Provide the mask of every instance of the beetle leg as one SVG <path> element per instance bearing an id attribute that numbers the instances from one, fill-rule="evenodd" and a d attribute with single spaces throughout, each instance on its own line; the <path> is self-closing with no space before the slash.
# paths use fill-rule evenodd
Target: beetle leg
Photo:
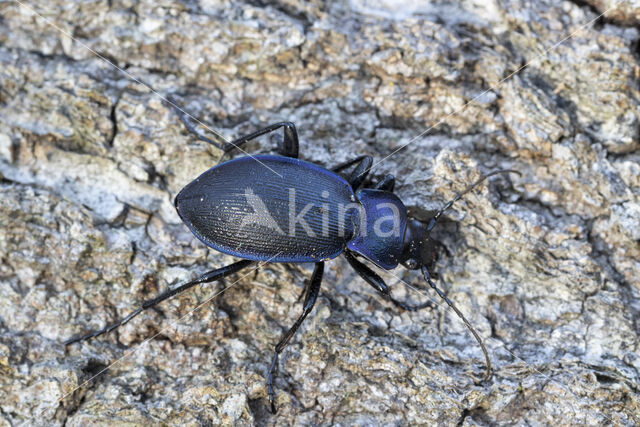
<path id="1" fill-rule="evenodd" d="M 226 144 L 223 148 L 225 153 L 239 147 L 247 142 L 265 134 L 272 132 L 281 128 L 283 128 L 284 137 L 278 150 L 282 155 L 294 158 L 298 158 L 299 152 L 299 143 L 297 131 L 294 124 L 291 122 L 278 122 L 250 134 L 238 138 L 231 142 Z"/>
<path id="2" fill-rule="evenodd" d="M 356 190 L 360 187 L 367 177 L 373 162 L 373 158 L 369 156 L 365 156 L 360 163 L 358 163 L 356 167 L 352 173 L 348 181 L 352 188 Z"/>
<path id="3" fill-rule="evenodd" d="M 217 142 L 210 139 L 200 134 L 200 133 L 192 123 L 191 116 L 186 113 L 180 108 L 179 108 L 177 103 L 171 96 L 167 96 L 167 103 L 171 108 L 177 115 L 187 130 L 194 135 L 199 139 L 212 145 L 219 149 L 224 150 L 224 144 L 229 144 L 224 142 L 224 139 L 218 134 L 214 131 L 213 133 L 220 139 L 222 139 L 222 142 Z"/>
<path id="4" fill-rule="evenodd" d="M 246 260 L 242 260 L 232 264 L 206 273 L 196 279 L 175 288 L 170 289 L 153 299 L 145 301 L 140 307 L 117 322 L 100 330 L 89 333 L 85 335 L 73 337 L 63 343 L 67 345 L 80 341 L 86 340 L 109 332 L 125 324 L 143 311 L 156 305 L 163 301 L 176 295 L 188 289 L 197 284 L 206 283 L 221 279 L 229 275 L 236 273 L 254 263 L 256 261 Z"/>
<path id="5" fill-rule="evenodd" d="M 342 163 L 336 166 L 331 169 L 333 172 L 340 172 L 345 169 L 355 164 L 356 163 L 361 162 L 364 158 L 369 156 L 363 155 L 362 155 L 350 160 Z"/>
<path id="6" fill-rule="evenodd" d="M 374 189 L 376 189 L 386 191 L 393 192 L 395 185 L 395 177 L 392 175 L 388 174 L 383 177 L 383 179 L 378 182 L 374 187 Z"/>
<path id="7" fill-rule="evenodd" d="M 339 172 L 355 164 L 356 166 L 353 171 L 348 181 L 352 188 L 356 190 L 360 187 L 366 178 L 369 172 L 373 162 L 373 158 L 371 156 L 363 155 L 334 167 L 331 171 Z"/>
<path id="8" fill-rule="evenodd" d="M 300 302 L 304 297 L 305 301 L 308 294 L 311 283 L 311 281 L 305 281 L 305 284 L 302 290 L 302 291 L 296 300 L 296 302 Z"/>
<path id="9" fill-rule="evenodd" d="M 277 368 L 279 355 L 288 343 L 312 309 L 316 301 L 321 285 L 324 268 L 324 262 L 315 263 L 315 267 L 308 286 L 303 304 L 303 309 L 302 313 L 291 328 L 285 333 L 275 348 L 275 352 L 271 363 L 267 377 L 267 384 L 270 404 L 272 413 L 276 413 L 277 409 L 275 403 L 275 393 L 273 387 L 273 381 Z"/>
<path id="10" fill-rule="evenodd" d="M 349 251 L 345 251 L 344 253 L 348 262 L 363 279 L 383 295 L 383 297 L 402 309 L 410 311 L 416 311 L 428 307 L 435 307 L 431 300 L 419 305 L 409 305 L 393 298 L 390 294 L 389 288 L 381 277 L 363 263 L 357 260 Z"/>
<path id="11" fill-rule="evenodd" d="M 268 126 L 251 134 L 240 137 L 231 142 L 217 142 L 201 134 L 192 123 L 191 116 L 178 107 L 176 102 L 172 97 L 168 97 L 167 100 L 169 105 L 178 116 L 188 131 L 193 134 L 199 139 L 208 143 L 222 150 L 226 153 L 234 149 L 239 147 L 249 141 L 263 135 L 274 131 L 282 127 L 283 129 L 284 137 L 281 143 L 278 151 L 284 156 L 298 158 L 299 145 L 297 132 L 295 126 L 292 122 L 279 122 Z M 223 138 L 214 131 L 213 133 L 221 139 Z"/>

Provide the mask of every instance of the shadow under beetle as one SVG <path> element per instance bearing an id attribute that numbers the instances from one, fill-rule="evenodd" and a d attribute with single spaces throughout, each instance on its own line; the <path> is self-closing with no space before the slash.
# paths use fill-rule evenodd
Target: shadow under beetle
<path id="1" fill-rule="evenodd" d="M 280 354 L 311 311 L 320 291 L 325 261 L 343 254 L 355 271 L 389 301 L 403 309 L 413 311 L 434 305 L 430 302 L 419 305 L 409 305 L 393 298 L 384 280 L 358 258 L 362 258 L 385 270 L 391 270 L 399 264 L 410 270 L 420 269 L 425 280 L 462 320 L 480 345 L 486 360 L 486 380 L 491 374 L 491 361 L 481 338 L 456 306 L 434 283 L 429 272 L 436 258 L 436 242 L 430 238 L 430 233 L 443 213 L 462 197 L 490 176 L 501 173 L 519 173 L 511 170 L 499 170 L 485 175 L 456 196 L 435 213 L 426 224 L 407 217 L 406 207 L 393 192 L 396 178 L 388 174 L 372 187 L 363 186 L 373 161 L 371 156 L 360 156 L 328 170 L 315 164 L 298 159 L 299 143 L 295 125 L 290 122 L 276 123 L 223 145 L 201 135 L 182 112 L 174 109 L 190 132 L 227 153 L 253 139 L 282 128 L 284 136 L 278 139 L 278 155 L 245 156 L 221 163 L 205 172 L 181 190 L 174 202 L 180 217 L 198 239 L 215 250 L 244 259 L 229 265 L 206 273 L 194 280 L 169 290 L 153 299 L 144 301 L 140 307 L 116 323 L 94 332 L 69 339 L 65 345 L 91 338 L 114 330 L 145 310 L 197 284 L 212 282 L 238 272 L 258 262 L 314 262 L 315 267 L 310 280 L 305 284 L 302 314 L 278 342 L 267 376 L 268 393 L 272 412 L 276 413 L 275 396 L 273 384 Z M 347 179 L 337 174 L 351 167 L 352 171 Z"/>

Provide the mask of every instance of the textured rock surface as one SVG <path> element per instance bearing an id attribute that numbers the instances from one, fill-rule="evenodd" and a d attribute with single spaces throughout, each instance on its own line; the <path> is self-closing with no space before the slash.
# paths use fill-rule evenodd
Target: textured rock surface
<path id="1" fill-rule="evenodd" d="M 0 2 L 0 420 L 6 425 L 18 423 L 85 425 L 89 423 L 246 424 L 337 423 L 343 425 L 430 423 L 473 425 L 508 424 L 639 424 L 640 202 L 639 105 L 638 4 L 632 0 L 580 30 L 616 1 L 436 1 L 423 5 L 377 0 L 342 2 L 255 2 L 57 1 L 35 6 L 41 17 L 15 2 Z M 274 344 L 299 314 L 298 294 L 312 267 L 305 265 L 274 265 L 229 279 L 223 294 L 219 283 L 198 287 L 140 316 L 108 336 L 66 348 L 60 342 L 74 334 L 104 326 L 134 309 L 137 303 L 206 270 L 232 262 L 232 258 L 205 249 L 180 222 L 170 202 L 181 187 L 217 161 L 221 153 L 188 135 L 157 95 L 130 78 L 134 76 L 164 95 L 173 94 L 184 108 L 230 138 L 282 119 L 296 122 L 302 141 L 302 157 L 328 166 L 363 153 L 382 159 L 411 140 L 409 145 L 373 168 L 374 179 L 393 172 L 398 178 L 397 192 L 416 216 L 426 216 L 486 170 L 499 167 L 519 169 L 523 176 L 496 179 L 452 208 L 437 234 L 444 246 L 437 267 L 439 282 L 485 338 L 496 371 L 490 382 L 479 381 L 484 367 L 481 351 L 458 318 L 429 291 L 423 296 L 400 282 L 421 286 L 420 278 L 399 268 L 384 274 L 397 298 L 438 301 L 438 308 L 408 314 L 383 301 L 339 259 L 330 263 L 316 308 L 281 359 L 277 417 L 267 413 L 264 381 Z M 267 150 L 267 140 L 248 145 L 251 151 Z M 575 35 L 547 54 L 545 50 L 575 31 Z M 95 56 L 95 52 L 122 68 L 122 72 Z M 499 83 L 527 62 L 529 67 Z M 437 124 L 422 138 L 412 138 Z"/>

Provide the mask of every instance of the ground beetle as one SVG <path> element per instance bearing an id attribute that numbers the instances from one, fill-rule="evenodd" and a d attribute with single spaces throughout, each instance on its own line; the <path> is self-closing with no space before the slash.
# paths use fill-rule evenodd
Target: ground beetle
<path id="1" fill-rule="evenodd" d="M 221 163 L 205 172 L 181 190 L 175 199 L 175 206 L 181 218 L 197 238 L 214 249 L 244 259 L 235 263 L 209 272 L 190 282 L 169 290 L 153 299 L 143 302 L 142 306 L 118 322 L 103 329 L 65 341 L 67 345 L 109 332 L 124 324 L 143 311 L 197 284 L 216 281 L 258 262 L 316 263 L 311 278 L 305 286 L 302 313 L 276 346 L 267 377 L 268 394 L 272 412 L 276 411 L 273 383 L 279 355 L 312 309 L 319 293 L 325 261 L 343 254 L 357 273 L 388 300 L 402 309 L 414 311 L 433 305 L 429 302 L 419 305 L 409 305 L 393 298 L 383 279 L 357 258 L 363 258 L 383 269 L 390 270 L 400 264 L 411 270 L 421 269 L 425 280 L 463 321 L 480 345 L 486 360 L 486 379 L 491 373 L 491 362 L 481 338 L 454 304 L 433 282 L 429 272 L 436 258 L 436 247 L 430 233 L 443 213 L 456 201 L 490 176 L 500 173 L 519 173 L 511 170 L 498 170 L 483 176 L 436 212 L 426 224 L 407 217 L 406 207 L 393 192 L 396 179 L 388 174 L 372 187 L 362 187 L 372 165 L 372 156 L 361 156 L 328 170 L 315 164 L 298 159 L 298 135 L 292 122 L 279 122 L 226 144 L 220 144 L 200 134 L 180 108 L 174 109 L 190 132 L 227 153 L 253 139 L 282 128 L 284 136 L 278 138 L 278 155 L 245 156 Z M 348 180 L 337 174 L 351 167 L 352 171 Z"/>

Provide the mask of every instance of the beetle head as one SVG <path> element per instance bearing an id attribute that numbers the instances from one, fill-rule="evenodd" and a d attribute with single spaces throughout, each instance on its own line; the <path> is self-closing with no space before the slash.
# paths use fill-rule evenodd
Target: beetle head
<path id="1" fill-rule="evenodd" d="M 430 269 L 437 259 L 437 242 L 431 238 L 423 223 L 416 219 L 410 218 L 407 221 L 402 247 L 402 251 L 401 262 L 405 268 L 412 270 L 419 269 L 424 266 Z"/>

